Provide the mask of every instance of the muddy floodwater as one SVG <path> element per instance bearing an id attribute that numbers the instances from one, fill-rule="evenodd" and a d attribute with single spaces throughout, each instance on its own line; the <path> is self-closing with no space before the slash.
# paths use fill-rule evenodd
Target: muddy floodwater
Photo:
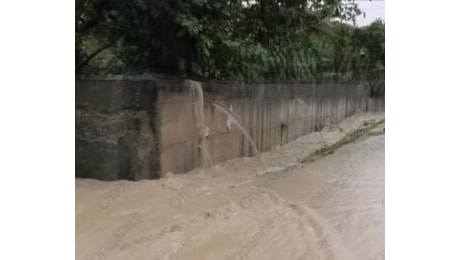
<path id="1" fill-rule="evenodd" d="M 262 173 L 250 165 L 276 163 L 269 153 L 258 158 L 242 159 L 206 170 L 200 170 L 190 174 L 168 176 L 159 180 L 133 182 L 125 181 L 108 182 L 76 179 L 76 259 L 277 259 L 332 259 L 371 260 L 384 259 L 384 218 L 385 206 L 384 193 L 385 137 L 382 125 L 368 135 L 341 147 L 331 154 L 308 164 L 297 164 L 287 168 L 275 167 Z M 327 139 L 329 135 L 325 134 L 320 137 Z"/>

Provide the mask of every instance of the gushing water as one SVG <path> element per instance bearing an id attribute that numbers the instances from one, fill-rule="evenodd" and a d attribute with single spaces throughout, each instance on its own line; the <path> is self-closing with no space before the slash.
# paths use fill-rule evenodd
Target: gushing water
<path id="1" fill-rule="evenodd" d="M 281 148 L 250 159 L 240 160 L 208 169 L 220 174 L 214 178 L 208 178 L 200 174 L 175 175 L 156 180 L 129 183 L 125 181 L 107 182 L 85 179 L 76 179 L 76 259 L 162 259 L 166 257 L 178 259 L 301 259 L 347 260 L 384 258 L 384 242 L 385 138 L 383 134 L 372 136 L 342 147 L 333 154 L 311 164 L 277 173 L 271 173 L 261 176 L 254 175 L 255 170 L 290 165 L 292 158 L 303 158 L 306 152 L 310 153 L 319 148 L 317 133 L 300 138 Z M 372 116 L 356 116 L 341 124 L 347 133 L 359 128 L 368 120 L 381 118 Z M 199 90 L 193 89 L 194 104 L 198 117 L 204 121 L 200 114 Z M 332 137 L 344 136 L 338 130 L 326 133 Z M 117 197 L 106 196 L 115 190 L 120 191 Z M 327 138 L 328 144 L 333 144 L 332 138 Z"/>
<path id="2" fill-rule="evenodd" d="M 248 130 L 246 129 L 241 121 L 232 111 L 228 109 L 224 106 L 216 102 L 209 102 L 220 111 L 224 113 L 228 116 L 231 117 L 243 134 L 250 143 L 254 152 L 258 155 L 259 151 L 254 141 L 250 135 Z"/>
<path id="3" fill-rule="evenodd" d="M 190 89 L 193 106 L 194 113 L 196 121 L 196 126 L 198 131 L 199 137 L 198 149 L 200 149 L 201 153 L 202 167 L 210 166 L 212 163 L 211 158 L 207 144 L 207 136 L 209 132 L 209 127 L 205 126 L 204 104 L 205 104 L 204 100 L 203 91 L 201 83 L 194 81 L 190 80 L 186 80 L 185 84 L 189 85 Z M 222 112 L 233 119 L 233 120 L 244 136 L 250 143 L 254 153 L 258 155 L 259 151 L 253 139 L 241 121 L 235 113 L 228 109 L 224 106 L 216 102 L 209 102 L 209 104 L 213 105 L 217 110 Z"/>
<path id="4" fill-rule="evenodd" d="M 196 126 L 198 131 L 199 137 L 198 149 L 200 149 L 201 153 L 201 158 L 203 168 L 212 164 L 212 163 L 207 144 L 207 134 L 208 130 L 205 125 L 204 106 L 204 100 L 202 87 L 200 83 L 195 81 L 187 80 L 184 82 L 190 86 L 191 95 L 193 106 L 194 113 L 196 121 Z"/>

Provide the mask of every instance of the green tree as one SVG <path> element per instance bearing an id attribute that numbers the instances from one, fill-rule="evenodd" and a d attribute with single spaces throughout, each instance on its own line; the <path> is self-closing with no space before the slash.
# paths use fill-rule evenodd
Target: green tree
<path id="1" fill-rule="evenodd" d="M 339 22 L 338 20 L 353 20 L 360 12 L 354 0 L 255 0 L 251 1 L 231 0 L 76 0 L 76 61 L 77 73 L 117 73 L 158 72 L 210 78 L 251 80 L 255 81 L 275 79 L 319 79 L 329 75 L 339 80 L 351 77 L 373 80 L 380 77 L 384 62 L 384 23 L 376 23 L 366 28 L 359 28 Z"/>

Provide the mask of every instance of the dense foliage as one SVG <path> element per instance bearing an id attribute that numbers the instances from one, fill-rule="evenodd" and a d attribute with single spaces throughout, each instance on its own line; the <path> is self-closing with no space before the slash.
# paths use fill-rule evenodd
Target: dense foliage
<path id="1" fill-rule="evenodd" d="M 378 21 L 366 27 L 359 28 L 340 21 L 353 21 L 356 16 L 362 14 L 353 0 L 174 0 L 76 0 L 76 65 L 77 73 L 90 74 L 155 72 L 167 74 L 176 74 L 209 78 L 254 80 L 289 79 L 312 80 L 318 78 L 331 77 L 337 79 L 357 79 L 378 82 L 384 79 L 384 47 L 385 35 L 383 22 Z"/>

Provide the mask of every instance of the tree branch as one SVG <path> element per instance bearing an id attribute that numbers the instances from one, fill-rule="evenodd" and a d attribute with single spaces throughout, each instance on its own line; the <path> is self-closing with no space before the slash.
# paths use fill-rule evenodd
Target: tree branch
<path id="1" fill-rule="evenodd" d="M 76 71 L 78 73 L 80 72 L 82 68 L 86 65 L 94 58 L 103 51 L 109 48 L 114 45 L 117 41 L 121 39 L 121 36 L 103 46 L 98 49 L 90 55 L 82 62 L 77 66 Z"/>

